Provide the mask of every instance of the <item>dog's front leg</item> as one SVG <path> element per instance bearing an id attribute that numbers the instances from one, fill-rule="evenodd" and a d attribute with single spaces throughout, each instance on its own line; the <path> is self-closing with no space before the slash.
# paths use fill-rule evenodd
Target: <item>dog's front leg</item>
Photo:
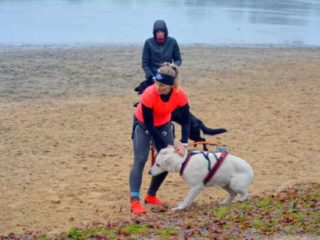
<path id="1" fill-rule="evenodd" d="M 197 195 L 203 190 L 204 186 L 202 185 L 198 186 L 192 186 L 190 189 L 188 194 L 182 203 L 180 203 L 177 207 L 170 209 L 173 211 L 181 210 L 189 206 Z"/>

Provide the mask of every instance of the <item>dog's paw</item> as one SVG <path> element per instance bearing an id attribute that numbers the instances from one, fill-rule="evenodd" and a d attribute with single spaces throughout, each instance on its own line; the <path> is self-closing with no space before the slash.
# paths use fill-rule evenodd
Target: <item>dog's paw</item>
<path id="1" fill-rule="evenodd" d="M 227 199 L 223 199 L 225 200 L 219 202 L 220 205 L 226 205 L 231 203 L 233 201 L 228 198 Z"/>
<path id="2" fill-rule="evenodd" d="M 238 201 L 240 202 L 243 202 L 249 199 L 247 198 L 249 197 L 245 196 L 240 198 L 239 199 Z"/>
<path id="3" fill-rule="evenodd" d="M 172 208 L 171 211 L 176 212 L 177 211 L 181 211 L 179 210 L 185 209 L 183 207 L 179 206 L 178 207 Z"/>

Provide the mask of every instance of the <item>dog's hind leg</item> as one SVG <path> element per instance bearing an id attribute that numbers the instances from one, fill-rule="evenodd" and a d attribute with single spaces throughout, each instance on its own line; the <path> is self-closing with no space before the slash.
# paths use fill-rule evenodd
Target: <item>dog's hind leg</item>
<path id="1" fill-rule="evenodd" d="M 231 203 L 234 199 L 236 197 L 237 193 L 232 190 L 229 185 L 225 186 L 222 188 L 227 191 L 229 195 L 227 198 L 220 202 L 220 204 L 227 204 Z"/>
<path id="2" fill-rule="evenodd" d="M 248 195 L 247 191 L 245 191 L 241 193 L 240 194 L 239 202 L 240 200 L 241 202 L 246 200 L 248 197 Z"/>
<path id="3" fill-rule="evenodd" d="M 183 201 L 184 202 L 180 203 L 177 207 L 170 209 L 173 211 L 181 210 L 189 206 L 198 194 L 203 190 L 204 186 L 202 185 L 198 186 L 192 186 L 189 191 L 188 195 L 186 197 Z"/>
<path id="4" fill-rule="evenodd" d="M 249 177 L 243 174 L 240 174 L 238 175 L 232 179 L 230 185 L 229 185 L 232 190 L 233 191 L 238 194 L 240 194 L 239 202 L 240 201 L 244 201 L 247 199 L 248 193 L 248 186 L 250 183 L 250 179 L 247 178 Z"/>

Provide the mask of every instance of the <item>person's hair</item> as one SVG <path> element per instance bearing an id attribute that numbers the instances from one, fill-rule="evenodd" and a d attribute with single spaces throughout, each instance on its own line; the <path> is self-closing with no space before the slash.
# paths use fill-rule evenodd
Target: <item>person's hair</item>
<path id="1" fill-rule="evenodd" d="M 180 76 L 178 66 L 177 66 L 174 64 L 168 64 L 161 66 L 158 70 L 158 72 L 171 76 L 175 78 L 173 87 L 175 88 L 173 89 L 178 89 L 180 84 Z"/>

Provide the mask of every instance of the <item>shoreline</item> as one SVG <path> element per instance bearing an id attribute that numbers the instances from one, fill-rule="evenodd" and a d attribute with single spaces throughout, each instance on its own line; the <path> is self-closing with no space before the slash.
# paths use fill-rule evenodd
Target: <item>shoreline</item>
<path id="1" fill-rule="evenodd" d="M 20 43 L 12 44 L 0 43 L 0 51 L 9 50 L 13 51 L 14 50 L 22 50 L 26 49 L 26 50 L 49 49 L 66 49 L 97 48 L 95 47 L 104 48 L 116 47 L 135 48 L 140 48 L 143 46 L 143 42 L 139 43 Z M 215 44 L 193 43 L 189 43 L 187 44 L 178 44 L 182 48 L 242 48 L 246 48 L 253 49 L 251 48 L 266 49 L 281 49 L 285 48 L 290 49 L 316 49 L 320 48 L 320 45 L 312 45 L 298 44 L 300 43 L 294 44 L 274 44 L 270 43 L 260 44 Z"/>

